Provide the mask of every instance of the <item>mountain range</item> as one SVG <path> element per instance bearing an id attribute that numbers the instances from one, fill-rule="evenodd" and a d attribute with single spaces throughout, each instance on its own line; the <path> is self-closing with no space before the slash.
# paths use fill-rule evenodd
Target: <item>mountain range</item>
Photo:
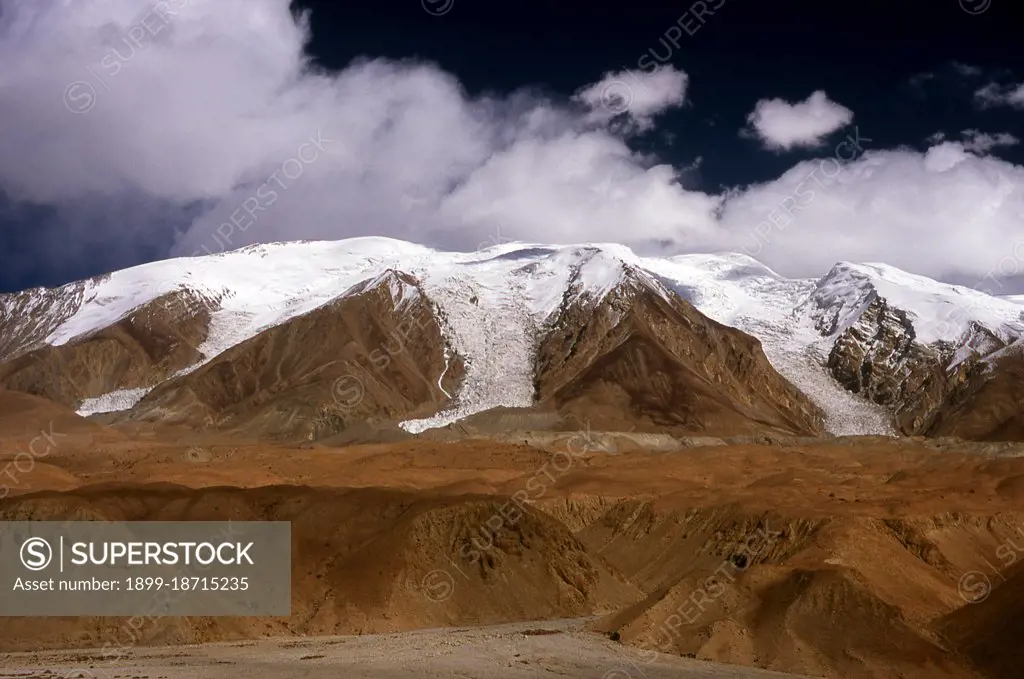
<path id="1" fill-rule="evenodd" d="M 838 263 L 818 279 L 788 279 L 744 254 L 713 254 L 643 257 L 618 244 L 552 245 L 505 243 L 470 253 L 445 252 L 383 237 L 339 241 L 262 244 L 216 255 L 160 261 L 53 288 L 0 295 L 0 387 L 48 398 L 101 421 L 154 423 L 288 440 L 320 440 L 360 431 L 396 437 L 446 427 L 491 413 L 513 414 L 532 428 L 570 429 L 588 425 L 605 430 L 717 436 L 920 435 L 985 440 L 1024 440 L 1024 297 L 997 297 L 907 273 L 883 264 Z"/>

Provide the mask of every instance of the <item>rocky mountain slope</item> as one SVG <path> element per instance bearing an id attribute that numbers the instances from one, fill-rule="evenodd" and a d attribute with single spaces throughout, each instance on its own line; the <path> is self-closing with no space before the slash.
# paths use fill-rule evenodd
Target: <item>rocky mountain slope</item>
<path id="1" fill-rule="evenodd" d="M 826 275 L 803 307 L 812 316 L 821 335 L 835 339 L 826 364 L 832 375 L 849 390 L 893 411 L 895 428 L 903 434 L 958 435 L 976 439 L 996 439 L 1014 435 L 1022 411 L 1012 398 L 1018 391 L 1020 363 L 1024 356 L 1024 307 L 970 289 L 938 283 L 881 265 L 854 265 L 842 262 Z"/>
<path id="2" fill-rule="evenodd" d="M 130 420 L 182 424 L 198 429 L 212 428 L 268 437 L 317 439 L 336 434 L 368 418 L 404 419 L 410 415 L 436 412 L 457 386 L 464 371 L 459 357 L 449 360 L 447 346 L 434 310 L 410 276 L 389 270 L 379 277 L 362 283 L 317 309 L 270 328 L 220 354 L 202 366 L 158 385 L 130 412 Z"/>
<path id="3" fill-rule="evenodd" d="M 23 338 L 12 332 L 6 345 L 11 348 L 11 359 L 0 365 L 0 383 L 10 389 L 36 394 L 70 406 L 112 394 L 141 392 L 196 364 L 204 357 L 197 347 L 205 340 L 209 330 L 210 310 L 216 302 L 185 289 L 164 294 L 133 309 L 110 325 L 101 326 L 63 344 L 49 344 L 39 341 L 40 327 L 21 323 L 16 329 L 26 331 Z M 30 317 L 23 310 L 7 315 L 9 326 L 14 326 L 13 319 Z M 43 314 L 45 329 L 53 319 Z"/>
<path id="4" fill-rule="evenodd" d="M 878 265 L 838 264 L 820 280 L 786 279 L 743 254 L 646 258 L 616 244 L 560 246 L 503 244 L 473 253 L 449 253 L 391 239 L 363 238 L 336 242 L 299 242 L 253 246 L 225 254 L 157 262 L 60 287 L 0 296 L 0 387 L 49 397 L 85 414 L 114 413 L 107 418 L 171 419 L 194 426 L 247 428 L 265 435 L 319 437 L 366 419 L 394 421 L 413 434 L 495 408 L 546 409 L 585 418 L 601 417 L 622 427 L 807 433 L 955 435 L 981 439 L 1021 437 L 1020 380 L 1024 309 L 1018 298 L 997 298 Z"/>
<path id="5" fill-rule="evenodd" d="M 580 421 L 602 422 L 602 428 L 641 431 L 656 425 L 707 434 L 777 432 L 814 434 L 822 432 L 824 415 L 808 398 L 771 368 L 757 339 L 709 319 L 645 273 L 624 265 L 622 283 L 595 305 L 585 296 L 577 296 L 559 312 L 539 346 L 536 376 L 538 398 L 542 404 L 549 403 Z"/>
<path id="6" fill-rule="evenodd" d="M 977 589 L 971 592 L 975 605 L 959 608 L 944 619 L 940 629 L 950 645 L 964 656 L 970 658 L 991 677 L 1008 677 L 1019 676 L 1021 664 L 1024 660 L 1024 646 L 1014 641 L 1021 633 L 1021 617 L 1018 607 L 1024 596 L 1024 564 L 1016 564 L 1019 546 L 1024 540 L 1024 529 L 1018 526 L 1014 534 L 1000 545 L 997 554 L 1005 562 L 1012 556 L 1011 566 L 991 580 L 986 573 L 981 579 L 975 571 L 969 584 Z"/>

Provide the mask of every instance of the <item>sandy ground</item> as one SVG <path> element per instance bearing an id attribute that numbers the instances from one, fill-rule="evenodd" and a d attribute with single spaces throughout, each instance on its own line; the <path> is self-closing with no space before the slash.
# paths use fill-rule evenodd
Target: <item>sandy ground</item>
<path id="1" fill-rule="evenodd" d="M 582 629 L 586 620 L 547 621 L 467 629 L 436 629 L 389 635 L 342 636 L 281 639 L 156 648 L 131 648 L 115 661 L 86 651 L 33 653 L 0 655 L 0 679 L 55 679 L 59 677 L 81 677 L 85 679 L 235 679 L 243 676 L 252 679 L 337 679 L 421 679 L 444 678 L 519 679 L 562 676 L 587 679 L 779 679 L 798 676 L 691 660 L 662 654 L 642 654 Z"/>

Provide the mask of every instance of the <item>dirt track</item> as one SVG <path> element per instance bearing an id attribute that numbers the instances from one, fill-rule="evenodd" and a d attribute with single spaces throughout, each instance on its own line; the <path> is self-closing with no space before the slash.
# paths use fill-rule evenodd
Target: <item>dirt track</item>
<path id="1" fill-rule="evenodd" d="M 299 639 L 280 639 L 174 647 L 129 649 L 114 662 L 102 655 L 85 652 L 56 652 L 0 655 L 0 679 L 51 679 L 80 676 L 84 679 L 112 679 L 119 676 L 140 679 L 286 679 L 441 679 L 460 678 L 513 679 L 559 676 L 587 679 L 779 679 L 797 676 L 690 660 L 667 655 L 643 655 L 582 629 L 583 620 L 561 620 L 468 629 L 423 630 L 396 635 L 369 635 L 357 637 L 315 637 Z"/>

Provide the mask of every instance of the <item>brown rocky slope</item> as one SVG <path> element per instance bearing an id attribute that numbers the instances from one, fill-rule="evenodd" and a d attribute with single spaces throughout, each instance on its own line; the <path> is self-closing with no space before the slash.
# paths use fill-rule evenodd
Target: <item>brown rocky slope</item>
<path id="1" fill-rule="evenodd" d="M 314 439 L 328 437 L 365 420 L 389 421 L 430 414 L 443 407 L 462 376 L 459 358 L 446 359 L 446 345 L 433 307 L 410 276 L 390 270 L 379 278 L 366 281 L 332 302 L 265 331 L 227 350 L 193 372 L 161 384 L 146 396 L 124 419 L 136 422 L 181 424 L 197 429 L 213 429 L 255 437 Z"/>
<path id="2" fill-rule="evenodd" d="M 1024 660 L 1024 646 L 1020 642 L 1022 631 L 1021 603 L 1024 599 L 1024 565 L 1018 564 L 1002 573 L 994 573 L 990 570 L 972 572 L 969 580 L 965 580 L 971 598 L 976 599 L 975 603 L 957 610 L 942 621 L 940 628 L 943 635 L 958 652 L 969 658 L 988 676 L 1006 678 L 1020 676 Z M 1011 565 L 1024 557 L 1024 527 L 1019 527 L 1015 535 L 1005 539 L 998 549 L 995 561 L 1000 561 L 1001 566 L 1011 559 Z"/>
<path id="3" fill-rule="evenodd" d="M 535 382 L 539 402 L 583 420 L 599 422 L 602 429 L 668 430 L 681 433 L 735 434 L 776 433 L 815 435 L 823 431 L 821 411 L 801 392 L 773 369 L 756 338 L 708 319 L 687 302 L 638 271 L 628 269 L 624 282 L 595 305 L 580 296 L 564 307 L 539 346 Z"/>
<path id="4" fill-rule="evenodd" d="M 49 647 L 194 643 L 218 639 L 242 639 L 256 636 L 391 632 L 419 628 L 593 615 L 636 600 L 640 593 L 596 555 L 591 555 L 562 523 L 529 506 L 488 543 L 481 559 L 466 558 L 466 549 L 488 521 L 502 509 L 503 501 L 484 497 L 434 498 L 388 490 L 311 489 L 307 487 L 209 488 L 195 490 L 164 484 L 151 486 L 102 486 L 61 493 L 42 493 L 0 502 L 0 520 L 17 520 L 198 521 L 220 519 L 290 521 L 292 538 L 292 604 L 290 617 L 208 618 L 155 618 L 130 628 L 122 618 L 6 618 L 0 622 L 0 648 L 7 650 Z"/>
<path id="5" fill-rule="evenodd" d="M 203 358 L 198 349 L 208 333 L 211 310 L 218 302 L 183 290 L 162 296 L 135 310 L 114 324 L 59 346 L 45 345 L 17 355 L 0 366 L 0 386 L 40 396 L 74 407 L 83 399 L 97 397 L 116 390 L 151 387 Z"/>

